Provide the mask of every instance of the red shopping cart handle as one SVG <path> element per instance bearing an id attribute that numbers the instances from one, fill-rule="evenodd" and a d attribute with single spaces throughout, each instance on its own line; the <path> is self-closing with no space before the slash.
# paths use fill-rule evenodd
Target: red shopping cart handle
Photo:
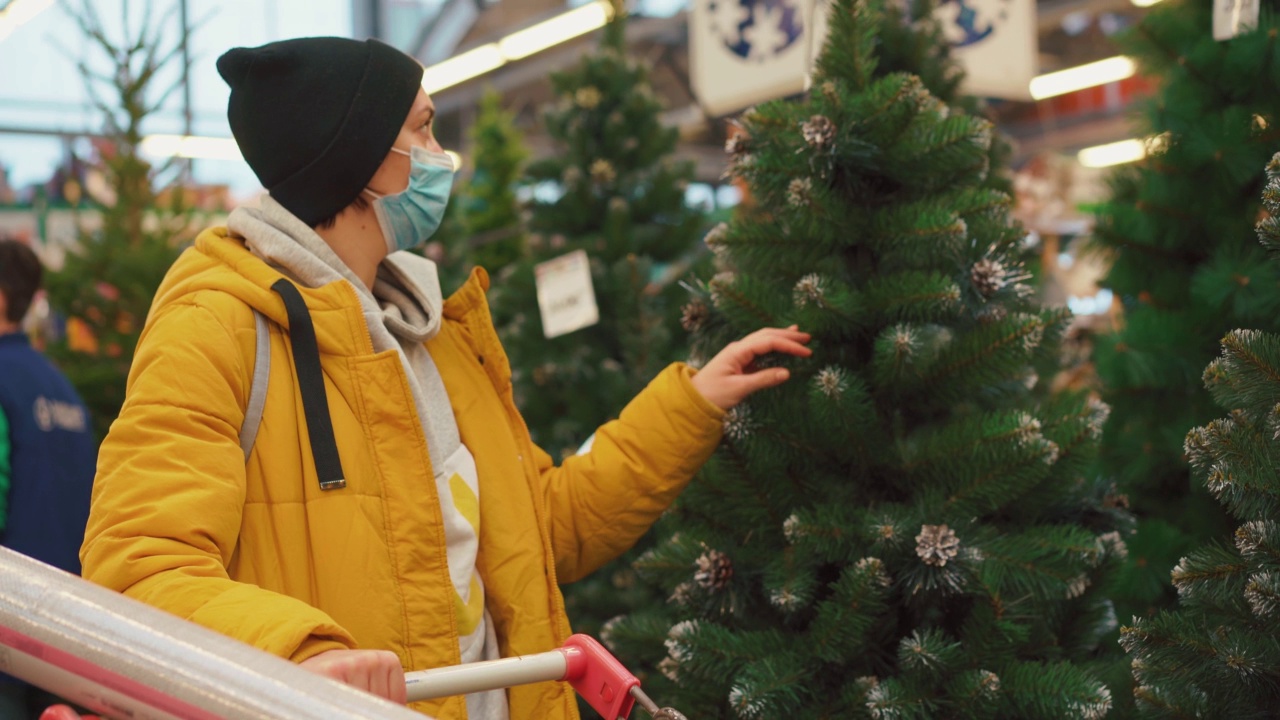
<path id="1" fill-rule="evenodd" d="M 96 715 L 88 715 L 82 716 L 69 706 L 60 704 L 49 707 L 40 714 L 40 720 L 102 720 Z"/>
<path id="2" fill-rule="evenodd" d="M 631 689 L 640 687 L 640 681 L 633 675 L 594 638 L 581 634 L 575 634 L 566 641 L 560 650 L 566 657 L 566 672 L 562 680 L 570 683 L 576 692 L 597 712 L 607 720 L 615 720 L 628 717 L 635 704 Z"/>

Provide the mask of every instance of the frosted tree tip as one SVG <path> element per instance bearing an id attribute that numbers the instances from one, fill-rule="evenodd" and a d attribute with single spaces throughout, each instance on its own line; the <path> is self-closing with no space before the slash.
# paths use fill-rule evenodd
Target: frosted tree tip
<path id="1" fill-rule="evenodd" d="M 744 404 L 739 404 L 726 412 L 723 420 L 724 434 L 735 441 L 741 441 L 747 439 L 755 431 L 749 407 Z"/>
<path id="2" fill-rule="evenodd" d="M 800 278 L 793 289 L 793 302 L 797 307 L 802 308 L 810 304 L 820 304 L 825 296 L 825 290 L 823 278 L 814 272 Z"/>
<path id="3" fill-rule="evenodd" d="M 833 399 L 839 397 L 847 389 L 847 375 L 843 369 L 835 365 L 825 367 L 816 374 L 814 380 L 815 387 L 825 396 Z"/>

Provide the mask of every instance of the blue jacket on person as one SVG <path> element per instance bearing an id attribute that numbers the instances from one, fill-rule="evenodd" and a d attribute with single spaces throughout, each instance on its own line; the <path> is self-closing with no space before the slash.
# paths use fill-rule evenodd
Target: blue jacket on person
<path id="1" fill-rule="evenodd" d="M 0 505 L 0 545 L 71 573 L 80 574 L 79 552 L 88 516 L 98 450 L 87 409 L 68 379 L 32 346 L 23 332 L 0 334 L 0 426 L 0 467 Z"/>

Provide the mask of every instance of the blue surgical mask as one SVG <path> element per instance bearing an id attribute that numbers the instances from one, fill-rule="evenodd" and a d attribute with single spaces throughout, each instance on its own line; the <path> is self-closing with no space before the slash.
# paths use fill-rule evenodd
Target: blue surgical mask
<path id="1" fill-rule="evenodd" d="M 366 188 L 365 192 L 375 197 L 372 204 L 384 236 L 389 253 L 413 248 L 422 244 L 437 230 L 443 219 L 454 176 L 453 161 L 449 155 L 414 146 L 409 153 L 393 146 L 392 151 L 409 156 L 411 163 L 408 188 L 398 194 L 382 195 Z"/>

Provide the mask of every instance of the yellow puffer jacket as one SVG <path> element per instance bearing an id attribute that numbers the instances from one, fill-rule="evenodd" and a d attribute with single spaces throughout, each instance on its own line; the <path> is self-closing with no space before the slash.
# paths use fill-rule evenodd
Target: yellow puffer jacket
<path id="1" fill-rule="evenodd" d="M 379 648 L 396 652 L 408 670 L 459 664 L 454 592 L 448 572 L 441 511 L 428 452 L 403 366 L 395 350 L 375 354 L 355 290 L 347 281 L 301 290 L 314 322 L 334 431 L 347 485 L 323 492 L 318 484 L 297 384 L 283 303 L 270 287 L 281 276 L 220 227 L 204 232 L 170 270 L 154 302 L 131 369 L 123 409 L 102 446 L 82 557 L 86 578 L 295 662 L 334 648 Z M 481 269 L 445 303 L 443 328 L 427 345 L 451 398 L 462 439 L 476 458 L 481 489 L 479 570 L 504 657 L 557 648 L 570 632 L 557 583 L 578 580 L 632 545 L 707 459 L 720 439 L 722 414 L 691 387 L 692 370 L 678 363 L 665 370 L 613 421 L 600 428 L 591 451 L 555 467 L 549 455 L 534 446 L 512 399 L 510 367 L 493 328 L 484 294 L 488 276 Z M 250 390 L 256 342 L 252 307 L 272 321 L 271 362 L 266 404 L 253 452 L 246 463 L 238 438 Z M 511 720 L 575 718 L 573 691 L 558 682 L 510 689 Z M 462 697 L 413 706 L 438 718 L 466 718 Z"/>

